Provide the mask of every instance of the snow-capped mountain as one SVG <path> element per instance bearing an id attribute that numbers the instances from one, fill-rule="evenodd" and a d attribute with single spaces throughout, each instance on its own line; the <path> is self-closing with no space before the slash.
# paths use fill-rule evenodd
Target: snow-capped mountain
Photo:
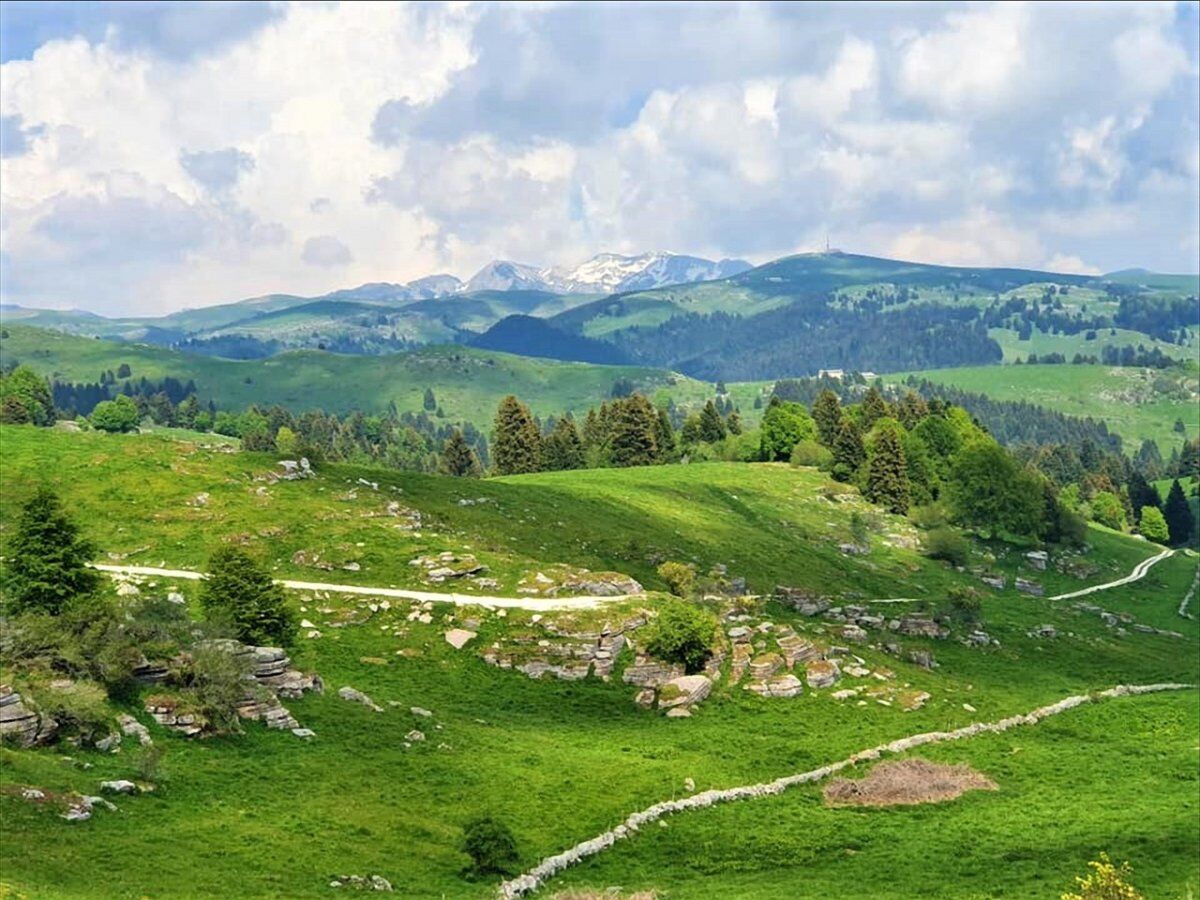
<path id="1" fill-rule="evenodd" d="M 649 289 L 668 285 L 719 279 L 738 274 L 751 268 L 750 264 L 744 261 L 727 259 L 716 262 L 697 257 L 660 252 L 654 252 L 633 256 L 605 253 L 599 254 L 571 270 L 554 269 L 554 274 L 562 289 L 571 292 L 615 293 Z"/>
<path id="2" fill-rule="evenodd" d="M 541 290 L 552 291 L 557 290 L 549 284 L 546 277 L 548 270 L 504 260 L 494 260 L 483 267 L 460 288 L 460 292 L 467 292 L 487 290 L 505 291 L 516 290 Z"/>
<path id="3" fill-rule="evenodd" d="M 559 293 L 616 293 L 730 277 L 753 267 L 743 260 L 727 259 L 715 262 L 697 257 L 660 252 L 632 256 L 602 253 L 573 268 L 559 267 L 542 268 L 506 261 L 492 261 L 461 287 L 462 292 L 481 290 L 541 290 Z"/>

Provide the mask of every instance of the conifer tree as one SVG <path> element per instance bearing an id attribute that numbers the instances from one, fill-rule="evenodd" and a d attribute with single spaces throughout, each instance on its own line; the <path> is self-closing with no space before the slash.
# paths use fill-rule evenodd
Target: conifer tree
<path id="1" fill-rule="evenodd" d="M 728 433 L 732 435 L 741 435 L 743 430 L 740 415 L 737 409 L 733 409 L 727 416 L 725 422 Z"/>
<path id="2" fill-rule="evenodd" d="M 837 394 L 827 388 L 820 392 L 812 406 L 812 417 L 817 427 L 818 439 L 822 445 L 832 448 L 843 414 L 841 404 Z"/>
<path id="3" fill-rule="evenodd" d="M 1165 506 L 1164 513 L 1169 532 L 1170 541 L 1172 545 L 1179 546 L 1186 544 L 1192 535 L 1193 523 L 1191 511 L 1179 480 L 1175 479 L 1172 483 Z"/>
<path id="4" fill-rule="evenodd" d="M 427 411 L 431 412 L 437 409 L 438 404 L 432 388 L 427 387 L 424 392 L 423 399 L 423 408 Z"/>
<path id="5" fill-rule="evenodd" d="M 867 392 L 861 404 L 861 426 L 864 431 L 868 431 L 878 419 L 892 415 L 890 406 L 876 387 L 872 386 Z"/>
<path id="6" fill-rule="evenodd" d="M 1128 495 L 1130 504 L 1136 512 L 1136 520 L 1140 522 L 1141 511 L 1145 508 L 1150 507 L 1161 509 L 1162 505 L 1158 492 L 1148 483 L 1141 473 L 1136 471 L 1131 475 L 1128 487 Z"/>
<path id="7" fill-rule="evenodd" d="M 929 408 L 925 401 L 915 391 L 909 390 L 896 407 L 895 412 L 896 416 L 906 429 L 911 430 L 923 419 L 929 415 Z"/>
<path id="8" fill-rule="evenodd" d="M 904 453 L 899 434 L 892 427 L 882 430 L 876 439 L 868 465 L 866 497 L 872 502 L 885 507 L 892 513 L 903 514 L 907 512 L 909 503 L 909 490 Z"/>
<path id="9" fill-rule="evenodd" d="M 477 455 L 468 443 L 460 430 L 456 428 L 451 433 L 444 443 L 439 461 L 439 470 L 444 474 L 460 477 L 477 477 L 481 475 L 482 469 Z"/>
<path id="10" fill-rule="evenodd" d="M 849 417 L 844 417 L 838 428 L 832 447 L 834 462 L 832 473 L 834 477 L 844 481 L 849 480 L 865 460 L 865 451 L 861 433 L 856 423 Z"/>
<path id="11" fill-rule="evenodd" d="M 78 527 L 65 512 L 57 495 L 43 484 L 23 506 L 7 550 L 6 596 L 15 610 L 36 610 L 56 615 L 72 600 L 93 592 L 99 581 L 99 575 L 87 565 L 95 551 L 92 545 L 80 536 Z"/>
<path id="12" fill-rule="evenodd" d="M 723 440 L 727 434 L 725 424 L 713 401 L 708 400 L 702 410 L 700 416 L 700 440 L 707 442 L 717 442 Z"/>
<path id="13" fill-rule="evenodd" d="M 573 420 L 570 416 L 565 416 L 556 422 L 550 434 L 546 436 L 543 442 L 543 468 L 548 471 L 557 471 L 584 468 L 585 462 L 584 448 Z"/>
<path id="14" fill-rule="evenodd" d="M 652 405 L 640 394 L 635 394 L 612 405 L 612 430 L 610 444 L 610 460 L 612 465 L 620 467 L 651 465 L 658 461 L 658 449 L 656 441 L 658 418 Z"/>
<path id="15" fill-rule="evenodd" d="M 541 434 L 528 408 L 519 402 L 515 396 L 509 395 L 501 401 L 494 422 L 492 445 L 492 457 L 494 470 L 497 475 L 519 474 L 539 471 L 541 467 Z"/>
<path id="16" fill-rule="evenodd" d="M 655 438 L 660 462 L 667 462 L 672 459 L 676 451 L 676 440 L 669 413 L 666 409 L 660 408 L 657 412 L 657 423 Z"/>

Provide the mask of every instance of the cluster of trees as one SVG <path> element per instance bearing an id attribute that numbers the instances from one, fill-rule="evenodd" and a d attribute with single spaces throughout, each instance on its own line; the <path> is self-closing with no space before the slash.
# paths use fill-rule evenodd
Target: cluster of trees
<path id="1" fill-rule="evenodd" d="M 1076 353 L 1069 362 L 1073 365 L 1100 363 L 1109 366 L 1152 368 L 1162 369 L 1182 365 L 1179 361 L 1165 354 L 1157 346 L 1148 350 L 1140 343 L 1137 347 L 1126 345 L 1119 347 L 1110 345 L 1102 348 L 1099 356 Z M 1024 362 L 1031 365 L 1059 365 L 1068 363 L 1066 356 L 1059 352 L 1040 354 L 1032 353 L 1027 356 Z M 1021 364 L 1021 360 L 1017 359 L 1016 364 Z"/>

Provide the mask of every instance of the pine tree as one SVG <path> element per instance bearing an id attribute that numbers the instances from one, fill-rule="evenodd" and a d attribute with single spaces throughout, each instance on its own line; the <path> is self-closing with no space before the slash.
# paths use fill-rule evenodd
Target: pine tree
<path id="1" fill-rule="evenodd" d="M 743 431 L 740 414 L 735 408 L 727 416 L 725 422 L 728 433 L 732 435 L 741 435 Z"/>
<path id="2" fill-rule="evenodd" d="M 841 404 L 838 397 L 833 391 L 826 389 L 820 392 L 812 406 L 812 417 L 817 427 L 818 439 L 822 445 L 831 448 L 843 416 Z"/>
<path id="3" fill-rule="evenodd" d="M 834 477 L 844 481 L 849 480 L 865 460 L 866 455 L 861 433 L 855 422 L 850 417 L 844 417 L 837 431 L 832 448 L 834 463 L 832 471 Z"/>
<path id="4" fill-rule="evenodd" d="M 896 416 L 906 429 L 911 430 L 923 419 L 929 415 L 929 408 L 925 401 L 916 392 L 909 390 L 896 407 Z"/>
<path id="5" fill-rule="evenodd" d="M 891 410 L 889 405 L 876 387 L 872 386 L 867 392 L 861 404 L 861 426 L 864 431 L 868 431 L 879 418 L 891 416 Z"/>
<path id="6" fill-rule="evenodd" d="M 1137 515 L 1137 521 L 1140 521 L 1140 515 L 1143 508 L 1152 507 L 1161 510 L 1161 502 L 1158 492 L 1147 481 L 1140 472 L 1134 472 L 1130 479 L 1128 487 L 1128 494 L 1130 505 Z"/>
<path id="7" fill-rule="evenodd" d="M 613 423 L 610 444 L 610 460 L 612 465 L 620 467 L 651 465 L 658 461 L 658 449 L 655 436 L 658 428 L 658 417 L 653 407 L 645 397 L 639 394 L 635 394 L 613 404 Z"/>
<path id="8" fill-rule="evenodd" d="M 1200 438 L 1185 442 L 1179 460 L 1177 470 L 1177 477 L 1185 478 L 1192 477 L 1200 477 Z"/>
<path id="9" fill-rule="evenodd" d="M 726 426 L 713 401 L 709 399 L 700 413 L 700 440 L 707 442 L 717 442 L 723 440 L 726 436 Z"/>
<path id="10" fill-rule="evenodd" d="M 1192 534 L 1193 524 L 1191 511 L 1179 480 L 1175 479 L 1172 483 L 1165 506 L 1164 513 L 1169 532 L 1170 541 L 1172 545 L 1181 546 L 1187 543 Z"/>
<path id="11" fill-rule="evenodd" d="M 666 409 L 660 408 L 657 412 L 657 423 L 655 438 L 660 462 L 668 462 L 673 458 L 676 451 L 676 440 L 669 413 Z"/>
<path id="12" fill-rule="evenodd" d="M 493 468 L 497 475 L 521 474 L 539 471 L 541 467 L 541 434 L 528 408 L 519 402 L 515 396 L 509 395 L 501 401 L 494 422 L 492 445 Z"/>
<path id="13" fill-rule="evenodd" d="M 439 471 L 447 475 L 462 477 L 477 477 L 481 475 L 482 469 L 477 455 L 466 440 L 462 432 L 456 428 L 451 433 L 444 443 L 439 460 Z"/>
<path id="14" fill-rule="evenodd" d="M 909 503 L 909 490 L 904 453 L 899 434 L 892 428 L 883 429 L 875 441 L 868 466 L 866 496 L 872 502 L 885 507 L 892 513 L 903 514 L 907 512 Z"/>
<path id="15" fill-rule="evenodd" d="M 227 546 L 219 549 L 210 558 L 207 577 L 201 585 L 200 594 L 201 605 L 210 617 L 227 622 L 233 626 L 240 640 L 254 644 L 280 644 L 286 646 L 294 639 L 297 626 L 294 613 L 288 605 L 282 587 L 274 582 L 266 571 L 239 547 Z"/>
<path id="16" fill-rule="evenodd" d="M 583 468 L 585 464 L 584 448 L 573 419 L 567 416 L 558 420 L 549 435 L 544 438 L 542 456 L 544 469 L 548 471 L 558 471 Z"/>
<path id="17" fill-rule="evenodd" d="M 431 412 L 437 409 L 438 404 L 432 388 L 427 387 L 424 392 L 423 401 L 423 408 L 427 411 Z"/>
<path id="18" fill-rule="evenodd" d="M 15 610 L 36 610 L 56 615 L 73 599 L 90 594 L 98 585 L 99 575 L 87 565 L 94 552 L 93 546 L 79 535 L 78 526 L 67 516 L 57 495 L 44 485 L 37 489 L 23 507 L 7 549 L 7 597 Z"/>

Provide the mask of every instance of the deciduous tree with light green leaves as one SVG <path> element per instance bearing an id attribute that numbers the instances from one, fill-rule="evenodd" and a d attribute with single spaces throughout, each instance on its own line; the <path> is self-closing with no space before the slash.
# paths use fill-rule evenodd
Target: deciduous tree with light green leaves
<path id="1" fill-rule="evenodd" d="M 1140 513 L 1139 532 L 1149 540 L 1164 545 L 1169 542 L 1169 529 L 1165 518 L 1161 510 L 1156 506 L 1146 506 L 1141 508 Z"/>
<path id="2" fill-rule="evenodd" d="M 790 459 L 793 448 L 801 441 L 816 439 L 818 429 L 803 404 L 787 401 L 782 401 L 777 397 L 773 397 L 764 415 L 760 430 L 760 457 L 765 461 L 785 461 Z"/>
<path id="3" fill-rule="evenodd" d="M 1037 476 L 1020 468 L 1014 459 L 1001 446 L 991 439 L 979 439 L 964 446 L 954 458 L 947 488 L 950 502 L 959 523 L 983 530 L 993 535 L 1003 530 L 1015 535 L 1034 535 L 1041 524 L 1043 508 L 1042 489 Z"/>

